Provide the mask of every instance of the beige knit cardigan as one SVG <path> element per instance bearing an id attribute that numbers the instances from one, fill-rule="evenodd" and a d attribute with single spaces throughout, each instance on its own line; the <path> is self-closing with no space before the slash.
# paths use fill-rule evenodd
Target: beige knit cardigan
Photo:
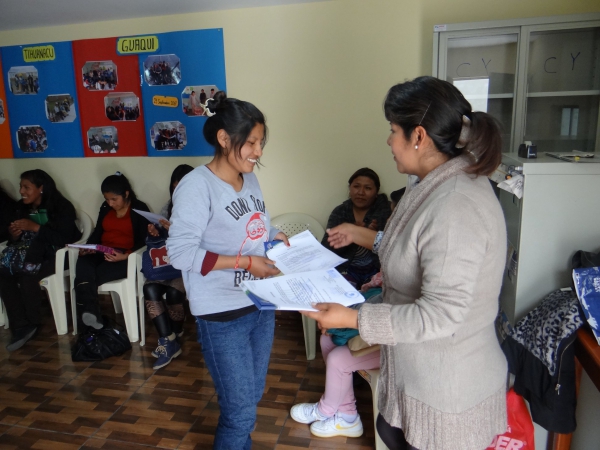
<path id="1" fill-rule="evenodd" d="M 496 337 L 494 326 L 506 255 L 506 232 L 503 214 L 487 178 L 471 176 L 461 171 L 439 185 L 429 194 L 388 247 L 388 257 L 381 265 L 386 286 L 383 304 L 365 304 L 359 311 L 359 332 L 368 344 L 382 344 L 382 359 L 379 392 L 379 411 L 390 425 L 404 429 L 408 443 L 420 450 L 440 450 L 444 449 L 481 450 L 487 447 L 495 436 L 506 431 L 506 392 L 507 364 Z"/>

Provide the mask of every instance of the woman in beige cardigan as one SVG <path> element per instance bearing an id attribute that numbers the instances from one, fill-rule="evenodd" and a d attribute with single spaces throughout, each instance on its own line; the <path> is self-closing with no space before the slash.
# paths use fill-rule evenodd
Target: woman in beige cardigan
<path id="1" fill-rule="evenodd" d="M 330 244 L 336 248 L 355 243 L 378 252 L 382 264 L 384 304 L 365 304 L 358 312 L 335 304 L 315 305 L 321 311 L 304 313 L 317 320 L 321 329 L 340 327 L 356 327 L 368 344 L 381 344 L 381 380 L 379 390 L 378 432 L 390 449 L 440 450 L 445 449 L 482 450 L 506 429 L 505 389 L 507 370 L 506 360 L 499 346 L 494 329 L 506 252 L 506 234 L 503 214 L 486 176 L 494 171 L 501 161 L 501 137 L 495 120 L 486 113 L 472 111 L 471 106 L 454 86 L 445 81 L 430 77 L 422 77 L 391 87 L 383 107 L 392 130 L 388 142 L 399 172 L 411 175 L 407 192 L 392 215 L 383 234 L 345 223 L 328 231 Z"/>

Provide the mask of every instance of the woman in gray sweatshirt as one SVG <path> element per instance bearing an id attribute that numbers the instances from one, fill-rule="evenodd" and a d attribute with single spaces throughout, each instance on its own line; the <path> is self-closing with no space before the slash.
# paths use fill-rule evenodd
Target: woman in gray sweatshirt
<path id="1" fill-rule="evenodd" d="M 263 114 L 250 103 L 227 97 L 221 90 L 207 104 L 209 115 L 203 129 L 204 138 L 216 149 L 214 159 L 205 166 L 198 167 L 183 178 L 174 191 L 172 216 L 167 245 L 168 256 L 172 265 L 181 270 L 192 314 L 196 315 L 198 337 L 206 365 L 213 379 L 218 396 L 220 414 L 214 442 L 214 449 L 251 449 L 250 434 L 254 428 L 257 404 L 262 397 L 274 331 L 274 311 L 259 311 L 239 287 L 241 280 L 267 277 L 280 273 L 265 255 L 264 243 L 277 238 L 288 244 L 286 235 L 270 225 L 270 219 L 259 184 L 253 170 L 259 161 L 267 135 L 266 123 Z"/>

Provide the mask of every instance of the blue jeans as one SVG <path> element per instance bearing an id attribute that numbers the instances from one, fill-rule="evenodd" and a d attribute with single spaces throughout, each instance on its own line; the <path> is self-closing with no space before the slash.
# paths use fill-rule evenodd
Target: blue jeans
<path id="1" fill-rule="evenodd" d="M 220 412 L 213 448 L 217 450 L 250 450 L 252 442 L 250 435 L 254 428 L 257 405 L 263 394 L 274 333 L 275 311 L 256 311 L 229 322 L 219 322 L 207 321 L 196 317 L 198 341 L 201 345 L 205 363 L 212 377 L 218 397 Z"/>

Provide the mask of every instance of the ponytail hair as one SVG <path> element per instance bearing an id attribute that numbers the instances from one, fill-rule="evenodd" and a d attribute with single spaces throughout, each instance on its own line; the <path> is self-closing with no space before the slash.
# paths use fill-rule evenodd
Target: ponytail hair
<path id="1" fill-rule="evenodd" d="M 110 175 L 104 179 L 101 185 L 101 191 L 103 194 L 108 193 L 112 193 L 124 197 L 127 201 L 132 202 L 138 199 L 130 184 L 129 180 L 122 173 L 117 171 L 114 175 Z M 129 192 L 129 196 L 127 196 L 127 191 Z"/>
<path id="2" fill-rule="evenodd" d="M 264 125 L 264 135 L 262 146 L 266 144 L 268 131 L 265 118 L 262 112 L 251 103 L 233 98 L 228 98 L 224 91 L 218 91 L 212 99 L 208 99 L 206 103 L 206 107 L 208 118 L 203 128 L 203 135 L 206 140 L 215 150 L 215 157 L 227 156 L 229 151 L 233 151 L 238 158 L 241 158 L 241 150 L 252 130 L 258 124 Z M 222 149 L 217 138 L 217 132 L 222 129 L 228 134 L 232 145 L 231 149 Z"/>
<path id="3" fill-rule="evenodd" d="M 423 76 L 407 82 L 395 85 L 389 90 L 384 103 L 384 110 L 386 119 L 402 128 L 406 138 L 410 139 L 412 133 L 417 126 L 422 126 L 432 140 L 437 150 L 446 155 L 451 159 L 464 154 L 470 155 L 472 161 L 465 172 L 477 175 L 489 175 L 500 165 L 502 154 L 502 143 L 499 124 L 491 115 L 481 112 L 473 112 L 470 104 L 456 87 L 449 82 L 428 76 Z"/>

